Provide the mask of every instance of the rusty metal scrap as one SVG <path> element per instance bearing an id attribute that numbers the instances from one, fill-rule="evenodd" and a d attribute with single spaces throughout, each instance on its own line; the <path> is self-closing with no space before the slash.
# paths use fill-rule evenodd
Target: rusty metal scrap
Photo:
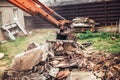
<path id="1" fill-rule="evenodd" d="M 33 68 L 28 70 L 6 70 L 3 76 L 3 80 L 39 80 L 68 80 L 68 78 L 70 78 L 74 80 L 71 75 L 68 74 L 72 74 L 71 73 L 75 75 L 73 72 L 76 70 L 78 74 L 78 72 L 90 72 L 90 74 L 94 75 L 94 79 L 97 80 L 120 80 L 120 55 L 110 55 L 110 54 L 106 52 L 96 51 L 96 53 L 85 54 L 83 53 L 81 48 L 80 47 L 81 43 L 80 46 L 77 42 L 67 41 L 48 41 L 49 45 L 48 46 L 48 51 L 43 53 L 45 53 L 45 54 L 43 59 L 45 60 L 41 61 L 37 64 L 35 64 Z M 82 80 L 80 77 L 79 77 L 80 80 Z"/>

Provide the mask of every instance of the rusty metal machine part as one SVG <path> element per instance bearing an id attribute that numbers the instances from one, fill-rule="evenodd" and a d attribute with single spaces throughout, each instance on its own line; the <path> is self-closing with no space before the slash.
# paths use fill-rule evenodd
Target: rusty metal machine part
<path id="1" fill-rule="evenodd" d="M 77 17 L 73 19 L 72 21 L 73 23 L 72 24 L 73 28 L 74 26 L 75 32 L 84 32 L 88 30 L 92 32 L 96 31 L 95 30 L 95 25 L 98 25 L 98 23 L 97 23 L 92 19 L 87 18 L 89 17 Z"/>

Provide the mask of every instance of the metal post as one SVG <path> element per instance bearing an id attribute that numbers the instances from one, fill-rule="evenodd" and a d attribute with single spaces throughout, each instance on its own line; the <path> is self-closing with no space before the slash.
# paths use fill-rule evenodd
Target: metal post
<path id="1" fill-rule="evenodd" d="M 120 18 L 119 20 L 119 34 L 120 32 Z"/>
<path id="2" fill-rule="evenodd" d="M 107 20 L 107 4 L 105 0 L 104 4 L 105 14 L 105 26 L 107 26 L 108 25 Z"/>

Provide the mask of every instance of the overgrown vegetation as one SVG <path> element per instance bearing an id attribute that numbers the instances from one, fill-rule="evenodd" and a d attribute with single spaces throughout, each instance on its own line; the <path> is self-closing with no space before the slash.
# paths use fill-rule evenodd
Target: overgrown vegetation
<path id="1" fill-rule="evenodd" d="M 86 33 L 79 33 L 77 36 L 79 41 L 82 42 L 92 42 L 93 43 L 93 47 L 94 47 L 99 50 L 105 51 L 109 51 L 111 53 L 120 53 L 120 35 L 115 33 L 109 33 L 103 32 L 97 33 L 93 33 L 89 31 L 86 31 Z"/>

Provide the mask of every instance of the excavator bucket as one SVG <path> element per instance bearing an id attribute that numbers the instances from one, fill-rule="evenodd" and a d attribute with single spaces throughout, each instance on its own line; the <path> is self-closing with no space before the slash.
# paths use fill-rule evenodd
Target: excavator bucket
<path id="1" fill-rule="evenodd" d="M 57 32 L 57 36 L 56 39 L 61 40 L 72 40 L 77 41 L 77 39 L 73 30 L 67 30 L 63 32 Z"/>

